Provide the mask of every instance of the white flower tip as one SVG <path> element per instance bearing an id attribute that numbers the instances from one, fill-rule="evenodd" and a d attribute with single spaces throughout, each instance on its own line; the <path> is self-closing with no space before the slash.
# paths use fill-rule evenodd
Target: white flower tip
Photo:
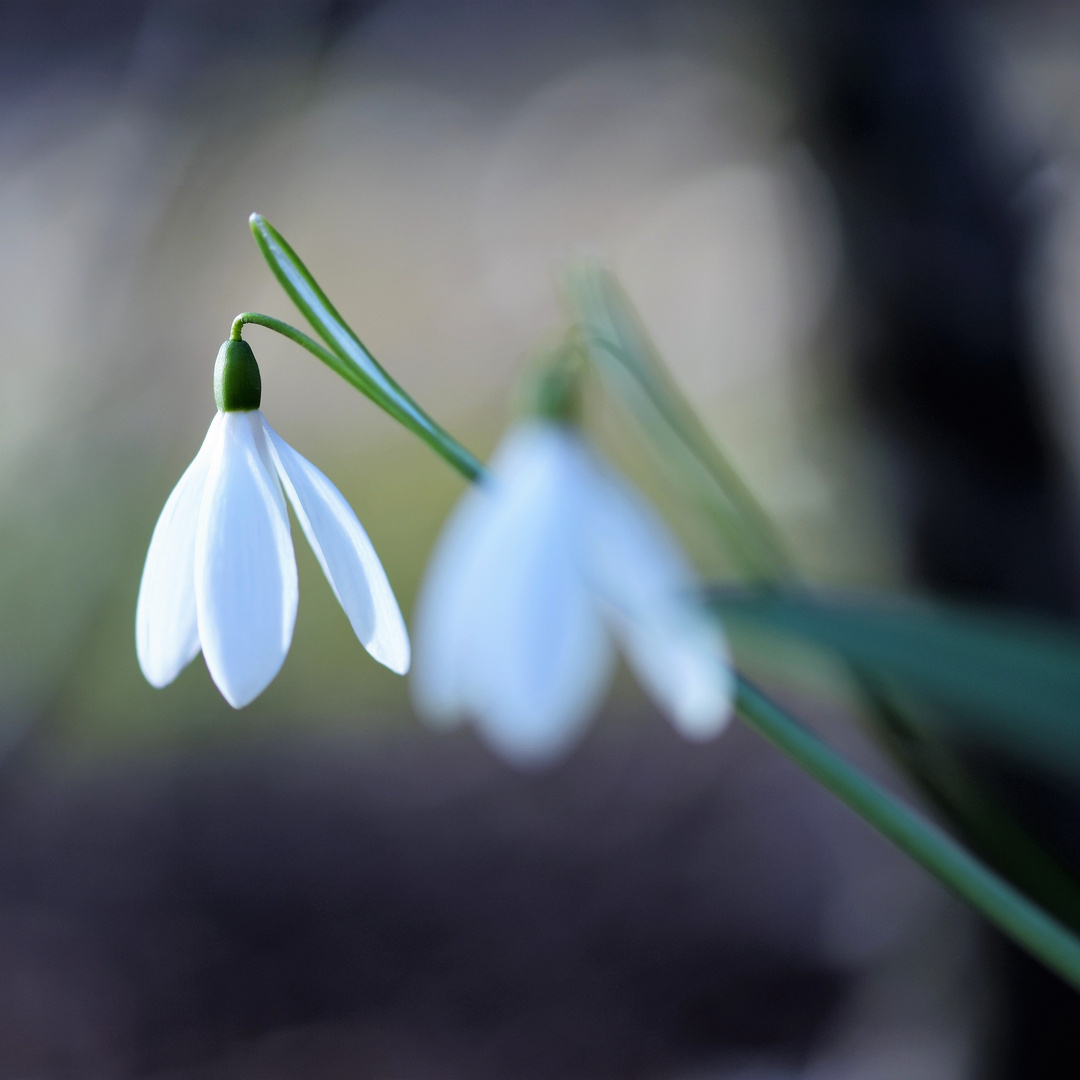
<path id="1" fill-rule="evenodd" d="M 364 646 L 373 658 L 395 673 L 403 676 L 409 672 L 411 664 L 411 653 L 409 639 L 402 626 L 402 635 L 395 640 L 388 642 L 376 641 Z"/>
<path id="2" fill-rule="evenodd" d="M 722 669 L 716 673 L 715 677 L 702 685 L 688 687 L 683 697 L 672 705 L 670 718 L 673 725 L 682 736 L 693 741 L 706 741 L 719 735 L 729 724 L 733 714 L 733 680 L 729 669 Z"/>
<path id="3" fill-rule="evenodd" d="M 244 708 L 258 697 L 275 677 L 280 669 L 280 664 L 272 673 L 257 680 L 238 681 L 225 678 L 222 672 L 211 672 L 211 676 L 221 694 L 230 706 L 237 710 Z"/>
<path id="4" fill-rule="evenodd" d="M 695 741 L 704 741 L 714 737 L 726 728 L 732 717 L 735 686 L 731 661 L 723 635 L 715 626 L 700 623 L 697 628 L 686 635 L 684 641 L 673 650 L 668 662 L 673 666 L 675 676 L 663 698 L 672 723 L 682 736 Z"/>
<path id="5" fill-rule="evenodd" d="M 477 725 L 478 731 L 489 748 L 510 765 L 524 771 L 536 772 L 552 766 L 567 756 L 580 740 L 584 729 L 583 723 L 538 726 L 530 723 L 511 722 L 509 717 L 500 716 L 497 723 L 481 719 Z"/>
<path id="6" fill-rule="evenodd" d="M 200 650 L 197 634 L 192 626 L 186 637 L 167 622 L 169 612 L 164 618 L 158 617 L 156 628 L 148 612 L 147 606 L 141 589 L 136 615 L 136 654 L 140 669 L 149 684 L 156 689 L 161 689 L 171 684 Z"/>
<path id="7" fill-rule="evenodd" d="M 478 731 L 489 747 L 510 764 L 523 769 L 536 770 L 552 765 L 569 754 L 580 741 L 609 681 L 613 658 L 605 638 L 597 638 L 583 680 L 573 684 L 562 683 L 559 693 L 529 698 L 493 698 L 477 703 L 474 714 Z"/>
<path id="8" fill-rule="evenodd" d="M 156 667 L 142 655 L 141 650 L 137 650 L 140 669 L 147 682 L 156 689 L 162 689 L 171 684 L 176 679 L 176 674 Z"/>
<path id="9" fill-rule="evenodd" d="M 683 736 L 694 741 L 703 741 L 714 737 L 726 728 L 732 716 L 735 690 L 734 676 L 729 656 L 722 636 L 710 628 L 698 638 L 696 645 L 687 646 L 679 668 L 679 682 L 667 701 L 672 723 Z"/>
<path id="10" fill-rule="evenodd" d="M 628 661 L 642 684 L 682 736 L 695 741 L 710 739 L 724 730 L 731 718 L 734 698 L 734 676 L 723 632 L 698 612 L 681 606 L 674 609 L 655 609 L 653 625 L 623 627 Z"/>

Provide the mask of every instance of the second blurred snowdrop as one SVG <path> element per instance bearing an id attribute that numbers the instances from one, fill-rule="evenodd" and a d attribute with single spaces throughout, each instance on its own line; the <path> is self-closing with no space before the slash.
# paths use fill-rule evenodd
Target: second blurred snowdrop
<path id="1" fill-rule="evenodd" d="M 611 680 L 616 641 L 639 680 L 681 733 L 696 740 L 713 736 L 725 726 L 731 709 L 732 677 L 725 641 L 719 628 L 692 598 L 696 577 L 673 537 L 645 501 L 594 455 L 572 424 L 536 417 L 511 430 L 493 457 L 490 479 L 468 492 L 444 529 L 422 587 L 415 630 L 416 658 L 412 687 L 418 710 L 434 723 L 451 724 L 469 716 L 492 748 L 517 765 L 540 765 L 556 758 L 576 742 Z"/>

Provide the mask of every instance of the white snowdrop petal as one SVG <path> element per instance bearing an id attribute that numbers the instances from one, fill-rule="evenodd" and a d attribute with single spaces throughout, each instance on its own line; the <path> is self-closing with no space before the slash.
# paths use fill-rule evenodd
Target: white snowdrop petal
<path id="1" fill-rule="evenodd" d="M 298 600 L 296 567 L 286 512 L 276 477 L 268 469 L 258 442 L 264 438 L 260 412 L 230 412 L 222 415 L 220 438 L 210 464 L 196 532 L 195 559 L 195 591 L 200 641 L 210 674 L 228 702 L 239 709 L 260 694 L 279 671 L 291 642 Z"/>
<path id="2" fill-rule="evenodd" d="M 410 645 L 404 621 L 383 567 L 368 536 L 346 500 L 326 476 L 284 441 L 263 419 L 264 427 L 278 474 L 304 532 L 336 596 L 344 609 L 359 640 L 373 657 L 398 674 L 407 673 L 410 663 Z"/>
<path id="3" fill-rule="evenodd" d="M 469 599 L 484 587 L 479 572 L 478 554 L 493 504 L 493 494 L 485 487 L 476 486 L 466 493 L 444 527 L 431 557 L 420 588 L 414 620 L 416 660 L 410 682 L 411 695 L 417 711 L 432 724 L 443 727 L 453 726 L 464 719 L 464 701 L 462 695 L 463 654 L 469 645 L 463 629 L 469 616 Z"/>
<path id="4" fill-rule="evenodd" d="M 565 752 L 578 740 L 609 682 L 614 661 L 608 635 L 595 605 L 573 565 L 563 564 L 558 554 L 545 555 L 519 549 L 519 560 L 495 569 L 490 578 L 491 600 L 470 629 L 482 647 L 474 653 L 468 691 L 479 729 L 498 752 L 518 765 L 543 765 Z"/>
<path id="5" fill-rule="evenodd" d="M 732 712 L 734 684 L 730 658 L 722 631 L 699 613 L 684 609 L 665 616 L 659 613 L 645 624 L 617 622 L 614 627 L 622 642 L 628 662 L 638 679 L 683 736 L 697 741 L 713 737 L 726 727 Z"/>
<path id="6" fill-rule="evenodd" d="M 531 425 L 513 430 L 501 443 L 490 464 L 488 481 L 468 489 L 450 516 L 436 544 L 420 587 L 414 624 L 416 659 L 410 684 L 414 707 L 428 722 L 446 728 L 464 720 L 468 705 L 464 692 L 469 658 L 482 647 L 465 628 L 471 623 L 475 609 L 482 609 L 489 587 L 485 565 L 487 539 L 499 526 L 501 498 L 508 486 L 512 489 L 522 466 L 536 459 L 531 450 L 536 442 L 544 443 L 543 430 Z"/>
<path id="7" fill-rule="evenodd" d="M 588 516 L 587 531 L 588 571 L 591 584 L 605 604 L 627 618 L 635 618 L 674 596 L 688 593 L 697 582 L 696 575 L 675 539 L 659 516 L 633 488 L 590 456 L 591 492 L 586 504 Z"/>
<path id="8" fill-rule="evenodd" d="M 207 475 L 216 441 L 220 434 L 221 413 L 217 413 L 196 456 L 180 478 L 165 504 L 152 535 L 140 585 L 136 611 L 136 648 L 139 664 L 148 682 L 159 688 L 169 685 L 200 650 L 195 599 L 195 543 L 197 523 Z"/>
<path id="9" fill-rule="evenodd" d="M 692 599 L 698 578 L 662 520 L 631 487 L 597 463 L 593 464 L 591 493 L 587 501 L 589 513 L 588 540 L 590 579 L 626 652 L 628 662 L 644 687 L 682 733 L 690 738 L 707 738 L 721 731 L 730 717 L 733 689 L 731 666 L 723 632 Z"/>
<path id="10" fill-rule="evenodd" d="M 541 765 L 566 750 L 579 736 L 611 677 L 612 656 L 607 633 L 581 573 L 579 537 L 582 490 L 576 456 L 561 429 L 546 425 L 531 425 L 512 434 L 495 460 L 496 485 L 493 504 L 475 552 L 474 582 L 461 632 L 467 639 L 462 692 L 467 707 L 476 717 L 479 729 L 498 752 L 519 765 Z"/>

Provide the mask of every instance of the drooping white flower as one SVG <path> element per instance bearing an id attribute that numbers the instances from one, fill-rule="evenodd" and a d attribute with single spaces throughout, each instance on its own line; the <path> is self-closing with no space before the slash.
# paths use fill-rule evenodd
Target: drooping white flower
<path id="1" fill-rule="evenodd" d="M 696 577 L 671 534 L 643 499 L 596 457 L 570 425 L 534 419 L 511 431 L 493 457 L 491 480 L 472 489 L 455 510 L 440 539 L 421 590 L 416 628 L 418 657 L 411 684 L 416 705 L 433 723 L 450 724 L 471 716 L 489 744 L 519 764 L 543 763 L 568 748 L 577 738 L 610 682 L 616 641 L 639 680 L 684 736 L 696 739 L 711 737 L 725 726 L 731 709 L 732 675 L 723 633 L 692 598 Z"/>
<path id="2" fill-rule="evenodd" d="M 276 676 L 290 647 L 298 602 L 297 573 L 285 501 L 286 495 L 323 570 L 361 643 L 375 659 L 402 675 L 409 669 L 410 645 L 401 613 L 377 554 L 353 511 L 331 481 L 275 433 L 259 410 L 261 386 L 255 358 L 244 341 L 227 341 L 221 348 L 214 374 L 218 411 L 198 453 L 169 496 L 153 532 L 142 577 L 136 611 L 136 649 L 141 669 L 152 686 L 165 687 L 201 650 L 214 681 L 229 703 L 238 709 L 253 700 Z"/>

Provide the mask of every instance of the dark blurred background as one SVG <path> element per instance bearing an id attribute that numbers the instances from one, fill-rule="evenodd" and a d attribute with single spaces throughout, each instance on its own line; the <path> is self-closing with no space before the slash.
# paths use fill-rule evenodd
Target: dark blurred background
<path id="1" fill-rule="evenodd" d="M 286 235 L 375 354 L 448 427 L 485 454 L 508 419 L 513 386 L 531 351 L 560 328 L 558 266 L 583 250 L 610 260 L 683 388 L 782 529 L 806 575 L 827 585 L 901 588 L 1075 619 L 1080 595 L 1074 470 L 1080 443 L 1080 10 L 1067 3 L 789 2 L 242 2 L 0 3 L 0 1077 L 579 1078 L 890 1080 L 1057 1076 L 1080 1023 L 1075 996 L 1008 947 L 785 761 L 738 727 L 705 749 L 681 743 L 623 677 L 585 746 L 550 772 L 524 776 L 495 759 L 470 736 L 428 733 L 409 712 L 406 685 L 364 655 L 303 541 L 297 544 L 302 596 L 294 644 L 281 675 L 250 709 L 229 710 L 198 660 L 165 692 L 143 683 L 132 647 L 135 594 L 153 520 L 212 417 L 212 359 L 236 312 L 256 309 L 299 322 L 253 246 L 245 218 L 258 209 Z M 370 533 L 407 613 L 437 528 L 463 486 L 447 468 L 306 354 L 253 329 L 269 421 L 344 490 Z M 938 810 L 933 783 L 912 784 L 860 729 L 840 674 L 815 657 L 773 656 L 772 689 L 860 763 Z M 1071 873 L 1080 863 L 1080 818 L 1070 786 L 963 745 L 958 758 Z M 612 411 L 601 423 L 612 452 L 662 507 L 709 577 L 729 572 L 702 525 L 665 490 Z"/>

